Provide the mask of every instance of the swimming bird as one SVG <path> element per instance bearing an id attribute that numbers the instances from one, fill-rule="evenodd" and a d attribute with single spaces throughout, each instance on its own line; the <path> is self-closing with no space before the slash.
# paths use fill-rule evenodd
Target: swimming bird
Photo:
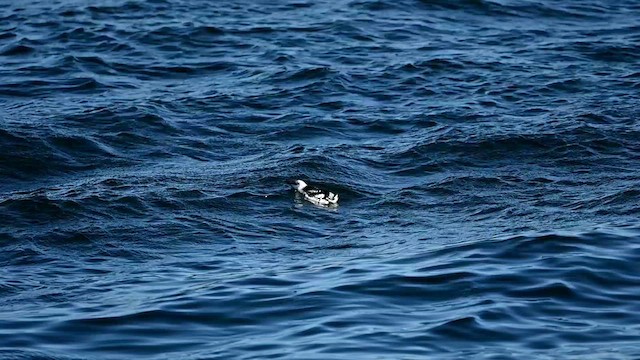
<path id="1" fill-rule="evenodd" d="M 286 181 L 303 196 L 305 200 L 317 205 L 324 206 L 333 206 L 337 205 L 339 197 L 338 195 L 330 191 L 312 186 L 309 186 L 305 181 L 301 180 L 291 180 Z"/>

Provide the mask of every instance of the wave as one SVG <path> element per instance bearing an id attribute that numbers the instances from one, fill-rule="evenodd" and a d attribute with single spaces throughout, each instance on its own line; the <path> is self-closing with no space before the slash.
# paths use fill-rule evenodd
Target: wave
<path id="1" fill-rule="evenodd" d="M 35 51 L 36 51 L 35 48 L 30 46 L 24 45 L 14 44 L 16 45 L 10 45 L 0 50 L 0 56 L 16 56 L 29 54 Z"/>
<path id="2" fill-rule="evenodd" d="M 0 169 L 5 176 L 26 179 L 43 174 L 59 174 L 71 171 L 95 169 L 101 167 L 116 166 L 135 163 L 141 155 L 156 152 L 162 141 L 183 133 L 179 126 L 155 113 L 152 109 L 132 106 L 115 106 L 110 108 L 96 108 L 69 115 L 60 115 L 55 118 L 58 124 L 64 124 L 68 130 L 61 131 L 51 127 L 37 124 L 11 124 L 0 130 L 0 136 L 3 140 L 0 151 L 12 155 L 4 157 L 0 163 Z"/>
<path id="3" fill-rule="evenodd" d="M 38 96 L 50 96 L 51 94 L 70 93 L 87 93 L 85 92 L 97 93 L 105 91 L 109 86 L 101 83 L 95 79 L 90 77 L 74 78 L 60 80 L 27 80 L 0 85 L 0 95 L 11 97 L 19 97 L 30 98 Z"/>
<path id="4" fill-rule="evenodd" d="M 603 6 L 582 6 L 570 4 L 566 5 L 560 5 L 552 3 L 535 1 L 527 1 L 517 4 L 513 4 L 496 1 L 484 0 L 467 0 L 454 3 L 438 0 L 421 0 L 420 2 L 424 7 L 441 10 L 456 11 L 465 11 L 493 17 L 498 16 L 506 16 L 519 17 L 530 16 L 538 18 L 586 19 L 598 19 L 606 8 Z"/>
<path id="5" fill-rule="evenodd" d="M 513 353 L 536 353 L 542 349 L 563 355 L 565 343 L 598 343 L 604 338 L 614 343 L 630 341 L 636 337 L 625 329 L 637 323 L 636 306 L 638 296 L 632 291 L 640 281 L 634 266 L 640 259 L 636 230 L 602 230 L 588 232 L 566 233 L 554 232 L 518 235 L 497 239 L 442 246 L 412 253 L 403 252 L 382 261 L 376 257 L 365 257 L 345 263 L 317 266 L 314 261 L 275 265 L 287 270 L 274 275 L 272 269 L 236 267 L 233 275 L 228 273 L 228 264 L 218 261 L 195 265 L 200 271 L 198 277 L 181 278 L 184 267 L 156 272 L 153 279 L 144 277 L 123 286 L 146 289 L 143 302 L 107 308 L 103 307 L 62 319 L 47 326 L 48 332 L 86 334 L 107 333 L 111 336 L 133 336 L 134 340 L 115 349 L 103 338 L 80 338 L 83 344 L 90 344 L 104 353 L 155 353 L 168 342 L 181 344 L 178 351 L 188 353 L 192 346 L 200 350 L 207 345 L 192 340 L 222 327 L 228 330 L 219 336 L 242 339 L 249 327 L 264 335 L 255 346 L 284 351 L 280 340 L 312 337 L 315 351 L 322 353 L 350 353 L 348 343 L 373 338 L 387 346 L 375 349 L 375 354 L 400 352 L 405 354 L 410 343 L 416 352 L 457 352 L 462 345 L 469 353 L 493 351 L 508 345 Z M 108 287 L 119 275 L 108 272 L 100 275 L 100 295 L 106 300 L 118 298 L 119 292 Z M 292 317 L 314 320 L 313 324 L 303 320 L 284 329 L 272 329 L 272 324 Z M 352 246 L 323 248 L 328 253 L 355 251 Z M 298 269 L 311 267 L 314 275 L 299 277 Z M 166 329 L 162 332 L 147 331 L 150 325 Z M 6 341 L 16 340 L 17 334 L 5 334 Z M 320 249 L 316 248 L 313 254 L 317 261 Z M 47 338 L 44 344 L 59 340 Z M 398 323 L 405 329 L 398 333 Z"/>
<path id="6" fill-rule="evenodd" d="M 520 134 L 492 135 L 485 137 L 462 132 L 456 133 L 450 131 L 432 132 L 428 139 L 412 143 L 413 137 L 409 137 L 409 145 L 385 156 L 384 160 L 390 169 L 398 168 L 398 174 L 406 172 L 405 167 L 420 170 L 426 166 L 438 171 L 438 164 L 454 162 L 469 165 L 474 161 L 502 163 L 519 159 L 530 161 L 543 159 L 554 162 L 559 165 L 581 163 L 585 164 L 602 161 L 607 158 L 629 150 L 629 145 L 635 131 L 620 128 L 606 131 L 587 125 L 561 131 L 554 130 L 533 134 Z M 417 174 L 409 171 L 408 175 Z"/>

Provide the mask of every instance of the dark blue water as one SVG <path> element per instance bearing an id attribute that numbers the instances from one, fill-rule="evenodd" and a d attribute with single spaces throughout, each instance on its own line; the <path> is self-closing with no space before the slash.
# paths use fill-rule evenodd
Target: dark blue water
<path id="1" fill-rule="evenodd" d="M 322 1 L 86 0 L 0 1 L 0 358 L 7 359 L 559 359 L 640 359 L 640 1 L 538 1 L 484 0 Z M 290 178 L 311 179 L 341 194 L 340 207 L 332 210 L 297 201 L 284 181 Z"/>

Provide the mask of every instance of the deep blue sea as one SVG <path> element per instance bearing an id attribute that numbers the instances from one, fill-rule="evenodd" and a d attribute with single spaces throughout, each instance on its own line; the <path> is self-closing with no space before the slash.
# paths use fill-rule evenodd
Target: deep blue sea
<path id="1" fill-rule="evenodd" d="M 252 0 L 216 1 L 194 0 L 0 0 L 0 359 L 24 360 L 137 359 L 640 359 L 640 0 L 576 0 Z M 341 195 L 338 208 L 323 208 L 300 200 L 284 180 L 308 179 Z"/>

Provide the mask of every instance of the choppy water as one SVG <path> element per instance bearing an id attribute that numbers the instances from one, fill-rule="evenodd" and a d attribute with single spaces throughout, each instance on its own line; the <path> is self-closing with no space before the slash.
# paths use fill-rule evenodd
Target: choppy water
<path id="1" fill-rule="evenodd" d="M 438 1 L 220 1 L 188 0 L 113 1 L 3 1 L 0 13 L 0 357 L 11 359 L 254 359 L 273 358 L 302 359 L 481 359 L 627 359 L 640 357 L 640 5 L 640 1 Z M 297 202 L 283 180 L 294 177 L 313 179 L 341 194 L 341 206 L 333 211 Z"/>

